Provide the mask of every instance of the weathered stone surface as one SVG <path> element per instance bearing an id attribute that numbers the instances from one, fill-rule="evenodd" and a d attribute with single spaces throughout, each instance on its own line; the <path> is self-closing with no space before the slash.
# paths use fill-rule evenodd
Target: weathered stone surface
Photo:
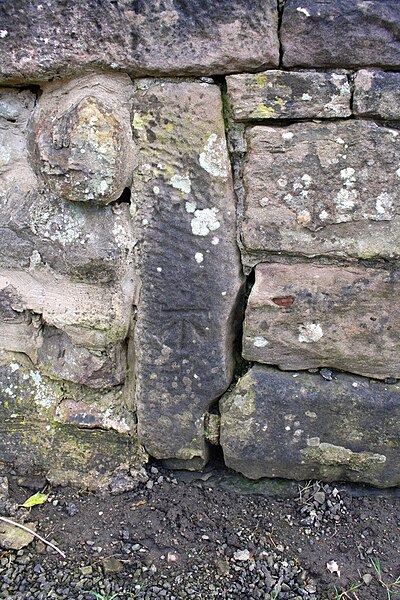
<path id="1" fill-rule="evenodd" d="M 0 265 L 12 269 L 19 269 L 46 265 L 79 281 L 107 283 L 118 280 L 131 268 L 134 239 L 129 217 L 129 207 L 125 204 L 102 208 L 66 201 L 40 189 L 39 183 L 30 165 L 27 148 L 27 124 L 32 112 L 35 98 L 30 92 L 0 88 Z"/>
<path id="2" fill-rule="evenodd" d="M 7 465 L 13 465 L 19 474 L 42 471 L 55 484 L 72 483 L 81 487 L 89 487 L 95 489 L 106 486 L 115 472 L 128 472 L 130 466 L 139 468 L 146 460 L 146 454 L 138 443 L 133 415 L 127 406 L 125 391 L 118 387 L 99 393 L 82 386 L 51 380 L 22 360 L 21 355 L 8 356 L 3 354 L 0 358 L 0 455 Z"/>
<path id="3" fill-rule="evenodd" d="M 283 53 L 283 66 L 288 67 L 348 67 L 371 66 L 395 68 L 400 66 L 400 43 L 399 39 L 400 19 L 398 0 L 360 0 L 350 3 L 346 0 L 327 0 L 323 2 L 316 2 L 312 0 L 287 0 L 284 7 L 281 31 L 281 38 Z"/>
<path id="4" fill-rule="evenodd" d="M 34 165 L 38 173 L 57 196 L 71 201 L 108 204 L 120 197 L 125 187 L 130 187 L 135 160 L 135 153 L 130 122 L 130 104 L 133 87 L 130 78 L 126 75 L 105 75 L 98 74 L 81 77 L 67 82 L 54 81 L 45 87 L 33 114 L 31 150 Z"/>
<path id="5" fill-rule="evenodd" d="M 134 237 L 128 203 L 101 208 L 67 201 L 43 188 L 31 166 L 27 146 L 28 124 L 31 119 L 35 98 L 32 92 L 1 88 L 0 96 L 0 349 L 29 357 L 32 368 L 39 367 L 42 374 L 103 390 L 124 383 L 126 376 L 126 343 L 137 286 L 133 263 Z M 92 115 L 93 127 L 87 140 L 79 139 L 79 128 L 61 132 L 62 141 L 47 140 L 54 152 L 71 152 L 69 166 L 79 169 L 85 165 L 74 162 L 73 150 L 82 142 L 81 151 L 97 150 L 86 165 L 91 171 L 101 168 L 100 179 L 106 177 L 106 165 L 101 162 L 102 150 L 107 151 L 107 159 L 115 170 L 115 191 L 131 181 L 133 165 L 133 142 L 130 121 L 130 101 L 133 87 L 128 76 L 115 76 L 82 77 L 77 81 L 50 84 L 35 109 L 35 127 L 40 128 L 41 119 L 51 119 L 47 111 L 51 106 L 62 113 L 89 94 L 109 107 L 111 124 L 118 121 L 117 129 L 97 127 L 100 115 Z M 63 193 L 64 187 L 58 188 L 58 179 L 53 190 Z M 46 120 L 43 124 L 47 132 L 52 132 Z M 76 180 L 71 189 L 78 189 L 80 183 Z"/>
<path id="6" fill-rule="evenodd" d="M 221 415 L 221 443 L 227 465 L 250 478 L 271 477 L 281 477 L 300 480 L 305 479 L 344 480 L 367 483 L 380 487 L 387 487 L 399 485 L 400 434 L 398 425 L 400 417 L 400 386 L 383 384 L 344 374 L 335 374 L 333 381 L 327 381 L 318 374 L 299 373 L 293 374 L 262 366 L 254 366 L 238 383 L 234 390 L 225 396 L 220 403 Z"/>
<path id="7" fill-rule="evenodd" d="M 69 334 L 73 338 L 79 334 L 81 343 L 95 346 L 100 346 L 108 341 L 125 339 L 129 327 L 131 308 L 129 301 L 132 297 L 133 289 L 126 288 L 126 296 L 115 294 L 113 289 L 89 284 L 74 283 L 47 269 L 37 269 L 31 272 L 15 271 L 0 269 L 0 292 L 6 291 L 12 298 L 11 309 L 18 314 L 26 310 L 41 315 L 47 324 L 62 330 Z"/>
<path id="8" fill-rule="evenodd" d="M 354 81 L 354 98 L 353 111 L 355 115 L 397 120 L 400 119 L 400 73 L 394 73 L 381 71 L 365 70 L 361 70 L 357 72 Z"/>
<path id="9" fill-rule="evenodd" d="M 0 5 L 1 36 L 0 41 L 0 79 L 18 81 L 48 79 L 60 73 L 75 72 L 85 69 L 104 68 L 127 71 L 132 75 L 209 75 L 278 65 L 279 57 L 277 4 L 275 0 L 222 0 L 218 2 L 211 0 L 167 0 L 102 2 L 83 1 L 67 7 L 63 0 L 55 0 L 50 4 L 38 4 L 32 0 L 23 1 L 5 0 Z"/>
<path id="10" fill-rule="evenodd" d="M 6 549 L 19 550 L 28 545 L 34 540 L 34 535 L 8 523 L 0 522 L 0 547 Z M 27 523 L 24 525 L 33 531 L 36 531 L 36 524 L 32 523 Z"/>
<path id="11" fill-rule="evenodd" d="M 366 258 L 379 256 L 390 258 L 400 256 L 400 205 L 398 201 L 400 193 L 400 176 L 398 152 L 400 140 L 398 131 L 362 121 L 347 121 L 324 123 L 297 123 L 284 128 L 274 127 L 253 127 L 248 132 L 248 156 L 244 171 L 245 204 L 242 237 L 246 249 L 253 251 L 278 251 L 293 252 L 309 256 L 320 254 Z"/>
<path id="12" fill-rule="evenodd" d="M 8 498 L 9 494 L 9 489 L 8 478 L 4 476 L 0 476 L 0 502 L 5 500 Z"/>
<path id="13" fill-rule="evenodd" d="M 0 88 L 0 201 L 4 204 L 6 198 L 12 203 L 17 203 L 20 195 L 28 193 L 35 184 L 35 177 L 29 165 L 27 157 L 26 136 L 27 125 L 34 106 L 35 96 L 30 92 L 4 88 Z"/>
<path id="14" fill-rule="evenodd" d="M 138 265 L 142 284 L 135 331 L 136 397 L 139 437 L 152 457 L 204 462 L 206 455 L 204 420 L 207 409 L 228 387 L 233 371 L 233 340 L 235 333 L 236 302 L 241 288 L 241 270 L 235 238 L 235 204 L 230 166 L 226 148 L 220 91 L 217 86 L 198 82 L 166 82 L 154 80 L 142 80 L 136 83 L 134 125 L 140 150 L 140 164 L 134 179 L 132 209 L 135 215 L 135 229 L 138 233 Z"/>
<path id="15" fill-rule="evenodd" d="M 99 349 L 86 348 L 79 345 L 79 340 L 74 344 L 68 335 L 53 327 L 47 327 L 43 329 L 42 342 L 38 352 L 38 360 L 43 371 L 51 377 L 58 379 L 64 379 L 96 388 L 105 388 L 118 385 L 124 382 L 126 374 L 126 349 L 123 343 L 111 344 Z"/>
<path id="16" fill-rule="evenodd" d="M 400 339 L 398 335 L 400 324 L 400 308 L 398 300 L 400 289 L 400 272 L 395 270 L 389 271 L 354 266 L 348 267 L 313 265 L 308 263 L 289 265 L 263 263 L 256 267 L 256 281 L 249 298 L 244 326 L 243 353 L 246 359 L 275 365 L 288 370 L 329 367 L 378 378 L 400 377 Z"/>
<path id="17" fill-rule="evenodd" d="M 227 89 L 233 117 L 236 121 L 260 121 L 274 119 L 307 118 L 331 118 L 346 117 L 351 114 L 350 105 L 350 87 L 346 73 L 336 72 L 325 73 L 319 72 L 288 72 L 276 70 L 271 70 L 256 74 L 242 74 L 227 76 Z"/>
<path id="18" fill-rule="evenodd" d="M 27 355 L 35 366 L 41 364 L 45 373 L 58 379 L 65 379 L 97 388 L 109 387 L 123 382 L 126 374 L 126 343 L 135 291 L 135 284 L 128 276 L 119 287 L 108 287 L 73 282 L 48 269 L 36 268 L 28 272 L 0 269 L 0 349 Z"/>

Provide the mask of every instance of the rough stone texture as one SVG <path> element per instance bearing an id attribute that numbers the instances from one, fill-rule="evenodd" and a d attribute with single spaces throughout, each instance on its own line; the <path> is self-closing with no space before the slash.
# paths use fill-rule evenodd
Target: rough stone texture
<path id="1" fill-rule="evenodd" d="M 245 248 L 252 251 L 294 252 L 303 255 L 353 256 L 359 258 L 369 258 L 380 256 L 387 258 L 400 257 L 399 203 L 400 179 L 398 151 L 400 140 L 398 131 L 367 122 L 349 121 L 327 123 L 300 123 L 284 127 L 252 127 L 248 133 L 248 155 L 244 170 L 245 205 L 242 237 Z"/>
<path id="2" fill-rule="evenodd" d="M 64 379 L 96 388 L 104 388 L 118 385 L 124 382 L 126 374 L 126 350 L 123 343 L 109 345 L 105 345 L 99 349 L 80 347 L 78 339 L 75 344 L 68 335 L 53 327 L 46 327 L 43 331 L 42 342 L 38 352 L 38 357 L 43 371 L 50 376 L 59 379 Z"/>
<path id="3" fill-rule="evenodd" d="M 350 3 L 346 0 L 326 0 L 320 3 L 313 0 L 287 0 L 284 7 L 281 31 L 281 38 L 283 53 L 283 66 L 288 67 L 324 67 L 328 68 L 370 66 L 396 68 L 400 67 L 400 16 L 398 0 L 358 0 Z"/>
<path id="4" fill-rule="evenodd" d="M 0 4 L 0 79 L 19 82 L 25 80 L 37 81 L 50 78 L 58 74 L 98 68 L 122 69 L 133 75 L 204 75 L 252 69 L 278 65 L 279 57 L 277 4 L 275 0 L 222 0 L 218 2 L 211 0 L 148 0 L 108 2 L 95 2 L 87 0 L 67 6 L 63 0 L 55 0 L 50 4 L 16 0 L 6 0 Z"/>
<path id="5" fill-rule="evenodd" d="M 319 374 L 295 373 L 284 373 L 268 367 L 254 366 L 239 382 L 234 390 L 225 396 L 220 403 L 221 415 L 221 441 L 226 465 L 253 479 L 264 477 L 280 477 L 300 480 L 304 479 L 345 480 L 368 483 L 380 487 L 387 487 L 399 485 L 400 434 L 398 425 L 400 417 L 400 385 L 386 385 L 351 375 L 336 374 L 332 381 L 326 381 Z"/>
<path id="6" fill-rule="evenodd" d="M 38 173 L 57 196 L 71 201 L 108 204 L 120 197 L 125 187 L 130 187 L 135 160 L 135 154 L 130 123 L 130 101 L 133 88 L 130 78 L 126 75 L 89 75 L 66 82 L 55 81 L 45 87 L 34 112 L 32 125 L 33 139 L 31 143 L 33 163 Z"/>
<path id="7" fill-rule="evenodd" d="M 169 82 L 153 80 L 140 80 L 137 85 L 133 123 L 140 148 L 140 164 L 134 180 L 132 209 L 138 234 L 138 264 L 142 285 L 135 332 L 136 398 L 140 439 L 150 454 L 157 458 L 182 460 L 192 467 L 204 463 L 206 455 L 204 420 L 207 409 L 226 390 L 232 376 L 234 363 L 232 350 L 235 327 L 236 305 L 242 282 L 235 230 L 235 202 L 229 161 L 226 147 L 220 90 L 217 86 L 198 82 Z"/>
<path id="8" fill-rule="evenodd" d="M 227 89 L 233 117 L 236 121 L 260 121 L 273 119 L 316 118 L 334 118 L 350 116 L 350 87 L 346 73 L 336 72 L 327 73 L 315 72 L 289 72 L 272 70 L 256 74 L 240 74 L 227 77 Z"/>
<path id="9" fill-rule="evenodd" d="M 28 362 L 19 357 L 15 360 L 3 353 L 0 358 L 0 455 L 6 464 L 12 464 L 18 473 L 26 473 L 43 471 L 54 484 L 70 483 L 95 489 L 106 486 L 115 472 L 128 471 L 130 466 L 137 467 L 146 462 L 146 454 L 138 443 L 135 424 L 130 410 L 125 408 L 125 394 L 121 388 L 114 388 L 99 394 L 85 387 L 49 379 L 37 370 L 30 367 Z"/>
<path id="10" fill-rule="evenodd" d="M 243 356 L 249 360 L 277 365 L 281 368 L 290 370 L 323 367 L 330 367 L 377 378 L 400 377 L 400 340 L 398 334 L 400 323 L 400 307 L 398 301 L 400 290 L 400 274 L 398 270 L 388 271 L 354 266 L 344 267 L 304 264 L 293 265 L 275 264 L 261 264 L 256 267 L 256 281 L 249 298 L 244 326 L 243 345 Z"/>
<path id="11" fill-rule="evenodd" d="M 109 288 L 86 284 L 76 284 L 47 269 L 36 269 L 31 272 L 15 271 L 0 269 L 0 343 L 3 350 L 26 354 L 34 364 L 42 364 L 44 371 L 49 375 L 98 388 L 119 384 L 124 380 L 126 365 L 124 342 L 128 334 L 134 290 L 131 281 L 125 281 L 125 288 Z"/>
<path id="12" fill-rule="evenodd" d="M 131 269 L 134 240 L 129 217 L 129 208 L 126 204 L 101 208 L 63 200 L 41 187 L 29 161 L 27 147 L 27 124 L 33 109 L 35 97 L 29 92 L 0 88 L 0 265 L 12 269 L 25 269 L 46 265 L 59 273 L 72 277 L 75 281 L 107 283 L 121 279 Z"/>
<path id="13" fill-rule="evenodd" d="M 34 535 L 31 534 L 12 525 L 0 521 L 0 547 L 6 549 L 10 549 L 19 550 L 24 547 L 30 544 L 34 539 Z M 37 530 L 36 529 L 36 523 L 27 523 L 24 525 L 33 531 Z"/>
<path id="14" fill-rule="evenodd" d="M 48 182 L 53 192 L 40 183 L 31 166 L 27 147 L 28 125 L 34 106 L 35 98 L 31 92 L 2 88 L 0 92 L 0 325 L 0 349 L 27 355 L 34 365 L 42 365 L 43 372 L 57 379 L 65 379 L 99 389 L 121 384 L 126 377 L 126 342 L 137 285 L 133 264 L 133 249 L 135 244 L 128 204 L 99 208 L 61 199 L 54 191 L 65 192 L 62 181 L 68 180 L 69 173 Z M 128 76 L 94 76 L 68 82 L 49 85 L 35 110 L 34 127 L 40 148 L 44 142 L 39 131 L 42 123 L 48 134 L 52 129 L 46 126 L 59 108 L 62 113 L 90 94 L 107 104 L 111 121 L 115 112 L 120 129 L 96 128 L 99 118 L 95 115 L 85 115 L 94 121 L 93 128 L 80 149 L 90 154 L 92 141 L 95 157 L 87 163 L 78 164 L 71 159 L 66 166 L 78 174 L 89 168 L 91 181 L 97 167 L 102 182 L 115 168 L 113 188 L 116 196 L 131 181 L 133 165 L 130 101 L 132 86 Z M 56 158 L 58 152 L 71 152 L 79 147 L 79 132 L 73 126 L 67 135 L 65 130 L 61 150 L 52 145 L 52 139 L 46 139 Z M 102 149 L 106 149 L 111 171 L 102 162 Z M 74 184 L 71 189 L 79 189 L 79 177 L 72 177 Z M 111 161 L 113 147 L 117 154 Z M 118 143 L 126 147 L 123 152 Z M 98 145 L 99 139 L 104 147 Z"/>
<path id="15" fill-rule="evenodd" d="M 393 73 L 380 71 L 366 70 L 361 70 L 357 72 L 354 81 L 354 98 L 353 111 L 355 115 L 397 120 L 400 119 L 400 73 Z"/>

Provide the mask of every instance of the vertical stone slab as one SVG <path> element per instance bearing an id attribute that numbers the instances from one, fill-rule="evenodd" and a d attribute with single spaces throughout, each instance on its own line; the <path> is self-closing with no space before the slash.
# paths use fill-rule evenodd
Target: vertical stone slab
<path id="1" fill-rule="evenodd" d="M 236 305 L 242 282 L 235 230 L 235 204 L 231 172 L 226 146 L 220 89 L 216 86 L 202 82 L 142 80 L 137 83 L 134 105 L 133 126 L 136 132 L 140 163 L 134 179 L 132 208 L 139 237 L 137 256 L 142 285 L 135 332 L 136 376 L 136 397 L 139 435 L 149 454 L 160 459 L 175 459 L 200 464 L 206 460 L 206 443 L 204 437 L 204 415 L 208 407 L 225 391 L 231 379 L 234 365 L 233 350 Z"/>

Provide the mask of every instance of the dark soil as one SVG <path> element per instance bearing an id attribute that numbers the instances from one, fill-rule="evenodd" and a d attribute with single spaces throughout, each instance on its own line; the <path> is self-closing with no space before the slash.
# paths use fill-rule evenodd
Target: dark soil
<path id="1" fill-rule="evenodd" d="M 342 484 L 298 483 L 278 481 L 251 482 L 214 467 L 201 474 L 163 470 L 159 465 L 150 466 L 134 490 L 116 495 L 80 493 L 68 488 L 46 489 L 51 497 L 46 504 L 30 509 L 25 521 L 36 522 L 38 533 L 57 544 L 67 555 L 66 561 L 37 541 L 19 551 L 0 551 L 0 597 L 15 600 L 66 598 L 88 600 L 96 597 L 94 592 L 109 600 L 115 593 L 117 598 L 233 598 L 294 599 L 299 598 L 376 600 L 400 597 L 400 586 L 393 584 L 400 575 L 400 490 L 382 491 Z M 10 499 L 20 503 L 40 488 L 41 479 L 9 477 Z M 9 500 L 5 512 L 21 522 L 28 509 L 13 509 Z M 117 560 L 103 562 L 111 557 Z"/>

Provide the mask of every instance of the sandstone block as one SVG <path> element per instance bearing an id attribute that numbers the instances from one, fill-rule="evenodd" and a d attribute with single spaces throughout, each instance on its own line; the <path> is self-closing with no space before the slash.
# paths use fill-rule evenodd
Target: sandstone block
<path id="1" fill-rule="evenodd" d="M 73 343 L 70 337 L 65 333 L 53 327 L 45 327 L 42 333 L 41 344 L 38 350 L 38 361 L 43 372 L 54 379 L 63 379 L 95 388 L 105 388 L 122 384 L 126 376 L 126 350 L 124 342 L 109 344 L 102 348 L 87 348 L 77 343 Z"/>
<path id="2" fill-rule="evenodd" d="M 135 216 L 135 230 L 138 236 L 138 269 L 142 284 L 134 337 L 136 368 L 136 401 L 140 439 L 151 455 L 157 458 L 204 462 L 206 455 L 204 420 L 207 409 L 228 387 L 233 371 L 233 340 L 236 334 L 236 306 L 242 283 L 240 262 L 235 237 L 235 203 L 230 165 L 226 146 L 220 90 L 217 86 L 198 82 L 169 82 L 154 80 L 140 80 L 136 86 L 133 123 L 140 149 L 140 163 L 134 178 L 132 211 Z"/>
<path id="3" fill-rule="evenodd" d="M 227 88 L 233 116 L 236 121 L 260 121 L 273 119 L 322 118 L 329 118 L 346 117 L 350 115 L 350 87 L 346 73 L 337 72 L 326 73 L 318 72 L 290 72 L 271 70 L 256 74 L 244 74 L 227 76 Z"/>
<path id="4" fill-rule="evenodd" d="M 241 379 L 233 390 L 220 401 L 221 417 L 221 443 L 226 464 L 250 478 L 277 477 L 300 480 L 304 479 L 343 480 L 368 483 L 380 487 L 399 486 L 400 435 L 398 425 L 400 417 L 400 386 L 373 382 L 366 379 L 344 374 L 335 374 L 333 381 L 326 381 L 319 374 L 297 373 L 285 373 L 272 368 L 256 365 Z"/>
<path id="5" fill-rule="evenodd" d="M 126 376 L 126 339 L 137 288 L 133 264 L 133 250 L 135 243 L 128 204 L 100 207 L 69 202 L 42 188 L 32 168 L 27 146 L 28 128 L 36 98 L 30 92 L 1 88 L 0 93 L 0 253 L 0 350 L 24 354 L 48 375 L 97 388 L 105 388 L 121 384 Z M 125 122 L 123 126 L 132 146 L 129 99 L 133 88 L 129 79 L 123 76 L 105 77 L 85 77 L 76 82 L 50 85 L 35 110 L 38 121 L 51 99 L 59 107 L 75 101 L 79 95 L 91 93 L 103 98 L 111 92 L 111 107 Z M 64 139 L 65 145 L 58 146 L 55 140 L 49 138 L 49 149 L 55 142 L 55 153 L 72 150 L 80 139 L 73 127 L 69 132 L 74 140 Z M 92 133 L 97 144 L 97 133 L 114 140 L 112 131 L 94 129 Z M 122 101 L 121 90 L 125 90 L 128 98 Z M 125 150 L 120 157 L 127 158 Z"/>
<path id="6" fill-rule="evenodd" d="M 44 322 L 65 332 L 79 343 L 94 347 L 101 347 L 112 341 L 126 339 L 130 321 L 132 300 L 134 292 L 132 281 L 126 281 L 126 287 L 117 294 L 113 288 L 88 284 L 76 283 L 59 276 L 47 269 L 39 269 L 29 272 L 0 269 L 0 294 L 8 293 L 10 309 L 17 313 L 30 312 L 41 316 Z"/>
<path id="7" fill-rule="evenodd" d="M 47 85 L 44 89 L 33 115 L 31 149 L 33 162 L 39 175 L 56 195 L 68 200 L 101 204 L 108 204 L 120 197 L 125 187 L 130 187 L 135 160 L 135 153 L 130 122 L 130 105 L 132 86 L 130 78 L 126 75 L 106 75 L 96 74 L 74 79 L 68 82 L 57 81 Z"/>
<path id="8" fill-rule="evenodd" d="M 69 202 L 42 190 L 30 163 L 27 147 L 27 125 L 33 110 L 35 98 L 30 92 L 1 88 L 0 94 L 0 266 L 13 269 L 29 268 L 46 265 L 58 272 L 80 281 L 105 283 L 120 280 L 132 266 L 132 252 L 134 241 L 127 204 L 109 207 L 99 207 Z"/>
<path id="9" fill-rule="evenodd" d="M 399 198 L 400 192 L 400 176 L 398 154 L 400 132 L 365 121 L 346 121 L 323 123 L 300 123 L 284 127 L 252 127 L 248 133 L 248 155 L 244 171 L 244 187 L 246 191 L 242 237 L 246 249 L 250 251 L 276 251 L 293 252 L 310 256 L 319 255 L 352 256 L 360 258 L 384 257 L 391 258 L 400 256 Z"/>
<path id="10" fill-rule="evenodd" d="M 400 66 L 400 44 L 399 39 L 400 17 L 397 0 L 364 0 L 350 3 L 346 0 L 329 0 L 322 2 L 311 0 L 287 0 L 284 7 L 281 31 L 281 37 L 283 52 L 283 66 L 288 67 L 346 67 L 370 66 L 395 68 Z"/>
<path id="11" fill-rule="evenodd" d="M 105 488 L 115 472 L 129 471 L 130 466 L 138 468 L 148 459 L 138 441 L 133 414 L 127 411 L 123 388 L 117 387 L 101 392 L 66 382 L 57 382 L 45 376 L 20 355 L 0 353 L 0 455 L 4 463 L 14 467 L 19 474 L 42 471 L 55 485 L 72 484 L 93 489 Z"/>
<path id="12" fill-rule="evenodd" d="M 40 366 L 45 374 L 56 379 L 63 379 L 95 388 L 105 388 L 122 384 L 126 375 L 126 344 L 135 290 L 133 282 L 129 280 L 122 282 L 121 287 L 111 287 L 74 283 L 49 270 L 37 269 L 26 272 L 0 269 L 0 350 L 23 354 L 29 357 L 33 365 Z"/>
<path id="13" fill-rule="evenodd" d="M 400 73 L 394 73 L 381 71 L 365 70 L 361 70 L 356 73 L 354 83 L 355 83 L 353 111 L 355 115 L 397 120 L 400 119 Z"/>
<path id="14" fill-rule="evenodd" d="M 400 377 L 400 340 L 398 334 L 400 323 L 400 308 L 397 300 L 400 290 L 400 272 L 395 270 L 389 271 L 359 267 L 318 266 L 307 263 L 291 265 L 263 263 L 256 267 L 256 280 L 248 301 L 243 338 L 243 353 L 246 359 L 275 365 L 288 370 L 330 367 L 377 378 Z"/>
<path id="15" fill-rule="evenodd" d="M 0 6 L 1 35 L 0 40 L 0 79 L 18 82 L 50 79 L 61 72 L 74 74 L 85 69 L 106 69 L 123 70 L 135 76 L 150 75 L 211 75 L 274 66 L 279 63 L 278 16 L 276 0 L 225 0 L 217 2 L 210 0 L 167 0 L 163 2 L 159 0 L 104 2 L 93 2 L 86 0 L 67 6 L 63 0 L 55 0 L 49 5 L 27 0 L 22 8 L 12 0 L 4 0 Z"/>

